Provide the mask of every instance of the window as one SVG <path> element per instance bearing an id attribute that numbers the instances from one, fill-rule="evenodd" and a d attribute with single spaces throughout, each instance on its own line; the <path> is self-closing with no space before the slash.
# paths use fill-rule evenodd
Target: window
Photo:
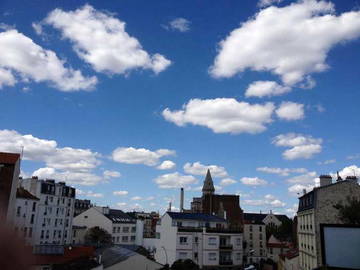
<path id="1" fill-rule="evenodd" d="M 215 257 L 217 257 L 216 254 L 217 253 L 211 253 L 207 254 L 209 255 L 209 260 L 212 261 L 216 261 L 217 258 Z"/>
<path id="2" fill-rule="evenodd" d="M 27 227 L 25 227 L 23 231 L 23 236 L 26 237 L 27 233 Z"/>
<path id="3" fill-rule="evenodd" d="M 260 248 L 263 248 L 263 244 L 261 240 L 260 243 Z"/>
<path id="4" fill-rule="evenodd" d="M 19 205 L 17 208 L 17 216 L 19 217 L 20 216 L 21 208 Z"/>
<path id="5" fill-rule="evenodd" d="M 136 239 L 136 237 L 135 236 L 131 236 L 131 238 L 130 238 L 133 243 Z"/>
<path id="6" fill-rule="evenodd" d="M 34 214 L 32 214 L 31 217 L 30 224 L 33 224 L 34 222 Z"/>
<path id="7" fill-rule="evenodd" d="M 262 240 L 262 234 L 260 234 L 259 237 L 260 240 Z"/>
<path id="8" fill-rule="evenodd" d="M 127 232 L 125 233 L 129 232 L 129 227 L 123 227 L 123 231 L 124 233 Z"/>
<path id="9" fill-rule="evenodd" d="M 182 226 L 182 222 L 177 222 L 177 226 L 180 227 Z"/>
<path id="10" fill-rule="evenodd" d="M 241 238 L 236 238 L 236 245 L 240 246 L 241 244 Z"/>
<path id="11" fill-rule="evenodd" d="M 113 233 L 116 233 L 116 227 L 113 227 Z"/>
<path id="12" fill-rule="evenodd" d="M 128 236 L 122 236 L 122 242 L 128 242 L 129 238 Z"/>
<path id="13" fill-rule="evenodd" d="M 250 236 L 250 240 L 254 239 L 253 238 L 253 234 L 251 233 L 248 235 Z"/>
<path id="14" fill-rule="evenodd" d="M 36 206 L 36 202 L 33 202 L 32 211 L 33 212 L 35 212 Z"/>
<path id="15" fill-rule="evenodd" d="M 249 230 L 251 233 L 253 230 L 252 225 L 250 225 Z"/>
<path id="16" fill-rule="evenodd" d="M 195 260 L 199 259 L 198 258 L 198 252 L 195 252 L 194 255 Z"/>
<path id="17" fill-rule="evenodd" d="M 210 237 L 208 241 L 209 241 L 209 245 L 216 245 L 216 238 L 214 237 Z"/>
<path id="18" fill-rule="evenodd" d="M 264 250 L 260 249 L 260 256 L 263 256 L 263 251 Z"/>
<path id="19" fill-rule="evenodd" d="M 183 259 L 183 260 L 187 258 L 187 252 L 179 252 L 179 259 Z"/>
<path id="20" fill-rule="evenodd" d="M 40 238 L 43 239 L 44 237 L 44 229 L 43 231 L 42 229 Z"/>
<path id="21" fill-rule="evenodd" d="M 119 238 L 120 239 L 118 235 L 116 238 L 116 242 L 119 242 Z"/>
<path id="22" fill-rule="evenodd" d="M 179 241 L 181 245 L 186 245 L 187 243 L 187 237 L 181 237 L 180 236 Z"/>
<path id="23" fill-rule="evenodd" d="M 131 228 L 131 232 L 136 232 L 136 227 L 135 226 Z"/>
<path id="24" fill-rule="evenodd" d="M 262 232 L 262 226 L 260 224 L 259 228 L 259 232 Z"/>
<path id="25" fill-rule="evenodd" d="M 236 253 L 236 260 L 241 260 L 241 253 Z"/>
<path id="26" fill-rule="evenodd" d="M 160 233 L 158 232 L 156 232 L 156 239 L 160 239 Z"/>
<path id="27" fill-rule="evenodd" d="M 120 233 L 121 229 L 120 227 L 117 227 L 117 233 Z"/>
<path id="28" fill-rule="evenodd" d="M 195 237 L 194 240 L 195 243 L 198 243 L 198 237 Z"/>
<path id="29" fill-rule="evenodd" d="M 28 237 L 32 237 L 32 228 L 30 226 L 29 230 Z"/>

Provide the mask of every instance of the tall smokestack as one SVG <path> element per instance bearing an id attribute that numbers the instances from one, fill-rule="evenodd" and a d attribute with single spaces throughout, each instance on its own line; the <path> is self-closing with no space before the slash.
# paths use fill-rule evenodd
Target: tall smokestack
<path id="1" fill-rule="evenodd" d="M 184 188 L 181 188 L 180 195 L 180 212 L 183 212 L 184 206 Z"/>
<path id="2" fill-rule="evenodd" d="M 171 212 L 172 204 L 170 200 L 169 202 L 169 206 L 168 211 Z"/>

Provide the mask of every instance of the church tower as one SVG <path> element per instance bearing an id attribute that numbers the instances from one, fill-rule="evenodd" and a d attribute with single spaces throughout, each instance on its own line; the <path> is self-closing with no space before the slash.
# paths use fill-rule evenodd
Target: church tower
<path id="1" fill-rule="evenodd" d="M 210 172 L 209 168 L 207 171 L 207 173 L 204 182 L 203 189 L 202 187 L 203 196 L 206 195 L 213 195 L 215 191 L 215 190 L 212 178 Z"/>

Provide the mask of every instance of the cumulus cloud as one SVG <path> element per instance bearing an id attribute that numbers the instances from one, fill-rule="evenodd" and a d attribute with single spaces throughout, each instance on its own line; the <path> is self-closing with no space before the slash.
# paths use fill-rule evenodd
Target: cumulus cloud
<path id="1" fill-rule="evenodd" d="M 123 147 L 119 147 L 114 150 L 112 154 L 112 159 L 117 162 L 121 163 L 132 164 L 143 164 L 149 166 L 153 166 L 157 165 L 162 157 L 171 155 L 175 155 L 175 151 L 170 150 L 166 149 L 161 149 L 154 151 L 149 150 L 144 148 L 138 148 L 129 147 L 127 148 Z"/>
<path id="2" fill-rule="evenodd" d="M 210 70 L 211 75 L 218 78 L 225 77 L 231 77 L 248 69 L 255 71 L 268 71 L 281 77 L 284 84 L 289 86 L 297 84 L 301 87 L 314 85 L 314 81 L 308 75 L 325 71 L 328 67 L 326 60 L 328 52 L 337 44 L 356 39 L 360 36 L 360 11 L 345 12 L 337 16 L 333 4 L 325 1 L 307 0 L 296 2 L 284 7 L 277 7 L 273 6 L 262 9 L 254 16 L 234 30 L 223 40 L 219 44 L 219 51 Z"/>
<path id="3" fill-rule="evenodd" d="M 92 191 L 83 191 L 79 189 L 76 189 L 76 194 L 79 195 L 80 195 L 84 197 L 100 198 L 102 198 L 104 195 L 101 193 L 96 193 Z"/>
<path id="4" fill-rule="evenodd" d="M 115 191 L 114 190 L 113 195 L 118 196 L 124 196 L 128 195 L 128 191 L 121 190 L 119 191 Z"/>
<path id="5" fill-rule="evenodd" d="M 244 185 L 255 186 L 260 186 L 267 185 L 267 181 L 259 178 L 257 177 L 244 177 L 240 180 Z"/>
<path id="6" fill-rule="evenodd" d="M 226 186 L 231 185 L 237 183 L 237 181 L 233 179 L 229 178 L 224 178 L 226 179 L 222 179 L 220 183 L 220 186 Z"/>
<path id="7" fill-rule="evenodd" d="M 293 133 L 286 134 L 282 134 L 275 137 L 272 142 L 274 145 L 284 147 L 288 147 L 291 148 L 283 152 L 283 157 L 288 160 L 301 159 L 307 159 L 311 158 L 316 154 L 320 153 L 322 149 L 322 139 L 314 138 L 312 136 Z"/>
<path id="8" fill-rule="evenodd" d="M 291 102 L 282 102 L 275 112 L 276 112 L 277 116 L 281 119 L 289 121 L 303 119 L 304 117 L 304 105 L 302 104 Z"/>
<path id="9" fill-rule="evenodd" d="M 163 161 L 158 167 L 157 165 L 157 169 L 162 170 L 170 170 L 175 168 L 176 166 L 176 164 L 172 161 L 168 160 Z"/>
<path id="10" fill-rule="evenodd" d="M 135 196 L 130 199 L 134 201 L 142 200 L 143 198 L 139 196 Z"/>
<path id="11" fill-rule="evenodd" d="M 286 206 L 286 203 L 283 202 L 274 196 L 275 195 L 268 194 L 266 195 L 265 195 L 263 199 L 252 199 L 244 200 L 244 204 L 252 206 L 260 206 L 274 208 L 282 208 Z"/>
<path id="12" fill-rule="evenodd" d="M 154 181 L 159 187 L 159 188 L 166 189 L 177 188 L 184 187 L 188 187 L 193 184 L 195 184 L 199 181 L 196 178 L 190 175 L 183 175 L 177 172 L 174 173 L 161 175 L 157 177 Z"/>
<path id="13" fill-rule="evenodd" d="M 317 163 L 320 165 L 326 165 L 336 163 L 336 159 L 329 159 L 331 160 L 327 160 L 320 162 Z"/>
<path id="14" fill-rule="evenodd" d="M 229 176 L 225 168 L 220 166 L 214 165 L 204 165 L 199 162 L 195 162 L 193 163 L 186 163 L 183 168 L 184 168 L 184 171 L 189 174 L 205 176 L 207 172 L 208 168 L 210 171 L 212 176 L 215 177 L 219 177 L 221 178 Z"/>
<path id="15" fill-rule="evenodd" d="M 345 179 L 348 176 L 355 176 L 360 177 L 360 167 L 359 167 L 355 165 L 350 165 L 352 166 L 348 166 L 342 169 L 339 173 L 341 177 Z"/>
<path id="16" fill-rule="evenodd" d="M 119 178 L 121 176 L 120 172 L 116 171 L 105 170 L 103 173 L 104 178 L 106 179 L 115 178 Z"/>
<path id="17" fill-rule="evenodd" d="M 190 29 L 190 21 L 184 18 L 178 17 L 180 18 L 174 18 L 176 19 L 169 21 L 171 22 L 167 23 L 169 24 L 164 26 L 165 29 L 170 30 L 182 32 L 188 32 Z"/>
<path id="18" fill-rule="evenodd" d="M 276 174 L 282 176 L 288 176 L 293 173 L 306 173 L 307 171 L 307 169 L 303 168 L 282 168 L 264 167 L 260 167 L 256 169 L 258 171 L 267 173 L 272 174 Z"/>
<path id="19" fill-rule="evenodd" d="M 258 2 L 258 6 L 261 7 L 266 7 L 274 4 L 278 4 L 282 2 L 284 0 L 261 0 Z"/>
<path id="20" fill-rule="evenodd" d="M 294 184 L 314 184 L 316 181 L 317 177 L 317 173 L 313 171 L 311 172 L 307 172 L 307 173 L 292 177 L 288 179 L 287 178 L 287 182 Z"/>
<path id="21" fill-rule="evenodd" d="M 2 151 L 19 153 L 23 147 L 23 159 L 26 160 L 44 162 L 47 166 L 37 170 L 32 174 L 44 178 L 51 178 L 64 181 L 72 184 L 93 185 L 102 181 L 103 181 L 103 178 L 92 173 L 92 170 L 96 168 L 100 163 L 100 154 L 92 151 L 89 149 L 83 149 L 68 147 L 58 147 L 57 142 L 53 140 L 42 139 L 35 137 L 31 134 L 23 135 L 13 130 L 0 130 L 0 148 Z"/>
<path id="22" fill-rule="evenodd" d="M 66 92 L 84 90 L 92 90 L 97 82 L 96 77 L 84 77 L 80 70 L 75 70 L 70 67 L 65 67 L 65 61 L 58 58 L 55 52 L 45 49 L 33 42 L 33 40 L 14 29 L 0 32 L 0 88 L 5 85 L 12 86 L 16 84 L 19 80 L 25 82 L 31 81 L 38 82 L 48 82 L 53 87 Z"/>
<path id="23" fill-rule="evenodd" d="M 294 196 L 298 196 L 303 194 L 303 190 L 307 190 L 305 191 L 308 192 L 312 190 L 315 186 L 315 184 L 311 185 L 311 184 L 308 185 L 297 184 L 290 186 L 288 189 L 289 193 L 290 193 Z"/>
<path id="24" fill-rule="evenodd" d="M 252 83 L 248 86 L 248 87 L 245 93 L 246 98 L 247 97 L 257 97 L 261 98 L 262 97 L 266 97 L 277 96 L 282 95 L 291 91 L 291 87 L 287 86 L 283 86 L 274 81 L 257 81 Z"/>
<path id="25" fill-rule="evenodd" d="M 162 55 L 158 53 L 151 55 L 143 49 L 139 41 L 135 38 L 129 35 L 125 30 L 125 22 L 118 19 L 108 13 L 98 11 L 89 5 L 85 5 L 73 11 L 64 11 L 58 8 L 54 10 L 44 19 L 43 23 L 48 24 L 61 31 L 63 39 L 69 39 L 73 44 L 73 48 L 79 57 L 91 65 L 98 72 L 104 72 L 112 74 L 125 74 L 132 70 L 139 69 L 150 69 L 156 74 L 166 69 L 172 63 Z"/>
<path id="26" fill-rule="evenodd" d="M 203 100 L 199 99 L 193 99 L 183 106 L 182 110 L 172 111 L 167 107 L 162 113 L 166 120 L 174 123 L 179 126 L 185 126 L 186 124 L 190 124 L 204 126 L 211 129 L 214 133 L 230 133 L 234 134 L 245 133 L 249 133 L 253 134 L 263 132 L 266 128 L 266 124 L 272 122 L 271 116 L 275 108 L 274 103 L 256 104 L 253 105 L 246 102 L 239 102 L 232 98 L 218 98 L 214 99 L 207 99 Z"/>

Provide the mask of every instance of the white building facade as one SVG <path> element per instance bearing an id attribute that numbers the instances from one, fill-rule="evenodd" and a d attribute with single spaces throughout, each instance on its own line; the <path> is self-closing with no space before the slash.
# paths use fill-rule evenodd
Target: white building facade
<path id="1" fill-rule="evenodd" d="M 112 236 L 112 240 L 113 244 L 132 245 L 142 245 L 143 239 L 143 222 L 132 218 L 121 210 L 113 209 L 106 207 L 93 207 L 80 214 L 74 218 L 74 225 L 79 226 L 84 226 L 87 228 L 98 227 L 103 229 L 107 231 Z"/>
<path id="2" fill-rule="evenodd" d="M 156 246 L 155 259 L 158 263 L 172 265 L 177 259 L 190 259 L 200 266 L 200 268 L 216 268 L 222 266 L 229 268 L 238 267 L 242 266 L 243 260 L 243 235 L 241 231 L 236 231 L 228 229 L 228 224 L 226 220 L 216 216 L 198 213 L 183 213 L 167 212 L 162 217 L 156 229 L 158 241 Z"/>
<path id="3" fill-rule="evenodd" d="M 266 238 L 266 227 L 264 223 L 253 220 L 252 221 L 244 220 L 244 240 L 245 244 L 244 253 L 246 263 L 250 264 L 255 263 L 259 263 L 261 259 L 267 259 Z"/>
<path id="4" fill-rule="evenodd" d="M 39 198 L 37 205 L 37 215 L 36 224 L 33 230 L 33 239 L 32 241 L 33 245 L 66 245 L 72 243 L 72 227 L 75 196 L 75 189 L 66 185 L 63 181 L 57 183 L 53 180 L 41 180 L 36 177 L 33 177 L 28 179 L 21 179 L 19 183 L 21 187 L 22 187 L 38 198 Z"/>

